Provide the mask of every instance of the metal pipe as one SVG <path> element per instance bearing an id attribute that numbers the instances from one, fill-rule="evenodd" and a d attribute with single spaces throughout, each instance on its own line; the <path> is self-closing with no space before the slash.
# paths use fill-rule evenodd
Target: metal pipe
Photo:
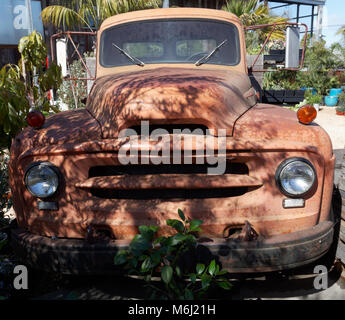
<path id="1" fill-rule="evenodd" d="M 92 75 L 89 69 L 85 63 L 80 53 L 79 52 L 78 48 L 76 47 L 72 38 L 71 37 L 70 33 L 68 32 L 67 31 L 67 35 L 72 44 L 80 59 L 82 63 L 87 71 L 89 75 L 89 77 L 92 77 Z"/>
<path id="2" fill-rule="evenodd" d="M 271 7 L 268 9 L 273 10 L 279 8 L 290 6 L 292 4 L 285 4 L 284 5 L 274 6 L 276 7 Z"/>
<path id="3" fill-rule="evenodd" d="M 253 62 L 252 66 L 250 68 L 251 72 L 253 68 L 257 61 L 259 57 L 263 51 L 273 32 L 276 28 L 276 26 L 274 26 L 266 38 L 262 47 L 259 53 L 256 57 L 254 61 Z"/>
<path id="4" fill-rule="evenodd" d="M 33 31 L 33 24 L 32 13 L 31 0 L 25 0 L 25 4 L 27 13 L 28 29 L 28 34 L 31 34 Z"/>
<path id="5" fill-rule="evenodd" d="M 311 43 L 313 42 L 312 37 L 313 39 L 313 34 L 314 20 L 314 4 L 312 7 L 311 25 Z"/>
<path id="6" fill-rule="evenodd" d="M 170 4 L 169 5 L 169 0 L 164 0 L 163 3 L 162 8 L 169 8 Z"/>

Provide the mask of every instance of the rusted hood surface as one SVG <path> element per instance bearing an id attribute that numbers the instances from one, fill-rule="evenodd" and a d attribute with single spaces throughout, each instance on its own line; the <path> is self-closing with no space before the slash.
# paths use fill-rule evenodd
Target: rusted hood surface
<path id="1" fill-rule="evenodd" d="M 101 138 L 99 125 L 95 119 L 90 114 L 86 109 L 76 109 L 55 114 L 47 118 L 42 128 L 38 130 L 28 127 L 21 131 L 15 138 L 15 144 L 12 145 L 12 148 L 20 148 L 16 151 L 18 155 L 26 151 L 39 147 L 45 147 L 53 145 L 63 145 L 68 144 L 72 145 L 83 142 L 96 140 Z"/>
<path id="2" fill-rule="evenodd" d="M 138 71 L 105 76 L 97 79 L 89 96 L 87 104 L 87 108 L 99 122 L 102 128 L 102 138 L 110 138 L 118 136 L 120 130 L 133 126 L 140 125 L 140 120 L 149 120 L 151 124 L 201 124 L 215 130 L 216 134 L 218 129 L 226 129 L 228 135 L 232 135 L 233 127 L 236 120 L 251 107 L 256 103 L 255 93 L 246 74 L 230 70 L 221 70 L 186 68 L 160 68 L 145 70 L 138 67 Z"/>

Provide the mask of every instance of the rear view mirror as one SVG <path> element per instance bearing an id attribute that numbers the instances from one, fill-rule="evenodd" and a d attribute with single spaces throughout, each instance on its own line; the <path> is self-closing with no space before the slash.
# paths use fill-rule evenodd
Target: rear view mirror
<path id="1" fill-rule="evenodd" d="M 294 69 L 299 67 L 299 61 L 300 33 L 300 27 L 290 26 L 288 28 L 287 26 L 286 36 L 286 40 L 285 61 L 285 68 L 292 68 Z"/>

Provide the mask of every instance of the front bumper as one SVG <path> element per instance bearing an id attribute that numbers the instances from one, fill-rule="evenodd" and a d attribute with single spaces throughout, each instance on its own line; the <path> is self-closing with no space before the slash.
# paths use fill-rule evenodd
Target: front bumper
<path id="1" fill-rule="evenodd" d="M 334 225 L 332 221 L 324 221 L 312 228 L 298 232 L 276 236 L 261 240 L 248 242 L 225 239 L 211 239 L 198 244 L 197 254 L 200 261 L 216 256 L 224 269 L 234 273 L 266 272 L 289 269 L 309 264 L 324 255 L 329 249 L 333 241 Z M 114 257 L 118 250 L 127 249 L 130 241 L 124 240 L 114 240 L 99 242 L 91 244 L 81 239 L 56 239 L 32 234 L 21 229 L 12 230 L 12 245 L 17 255 L 30 266 L 49 271 L 71 274 L 105 274 L 120 272 L 114 265 Z"/>

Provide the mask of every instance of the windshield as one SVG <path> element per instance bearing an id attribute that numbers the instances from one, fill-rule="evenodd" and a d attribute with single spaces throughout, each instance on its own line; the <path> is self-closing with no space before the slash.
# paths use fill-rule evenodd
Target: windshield
<path id="1" fill-rule="evenodd" d="M 136 22 L 115 26 L 104 31 L 101 37 L 100 60 L 100 64 L 105 67 L 123 66 L 134 64 L 123 54 L 114 48 L 113 43 L 133 57 L 139 59 L 145 64 L 170 63 L 195 63 L 202 58 L 206 56 L 224 41 L 227 41 L 205 62 L 209 64 L 230 65 L 235 65 L 239 63 L 240 59 L 240 49 L 238 32 L 236 26 L 231 23 L 211 20 L 191 19 L 170 19 L 168 20 L 155 20 Z"/>

